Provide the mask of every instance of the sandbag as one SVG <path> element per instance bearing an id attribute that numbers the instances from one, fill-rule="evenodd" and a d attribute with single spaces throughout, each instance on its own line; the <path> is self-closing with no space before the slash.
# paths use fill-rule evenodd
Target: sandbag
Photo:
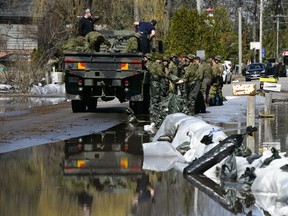
<path id="1" fill-rule="evenodd" d="M 184 168 L 183 173 L 186 174 L 199 174 L 203 173 L 209 169 L 213 166 L 220 162 L 229 155 L 231 155 L 237 147 L 238 148 L 242 144 L 244 137 L 242 134 L 235 134 L 237 135 L 232 135 L 228 137 L 221 142 L 199 158 L 191 162 L 188 166 Z"/>

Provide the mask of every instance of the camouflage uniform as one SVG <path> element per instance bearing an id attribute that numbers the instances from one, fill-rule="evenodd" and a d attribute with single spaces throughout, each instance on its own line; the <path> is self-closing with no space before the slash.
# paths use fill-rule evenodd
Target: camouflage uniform
<path id="1" fill-rule="evenodd" d="M 85 39 L 88 43 L 90 45 L 86 48 L 89 49 L 85 51 L 88 51 L 86 52 L 93 51 L 99 52 L 101 44 L 104 44 L 108 46 L 109 48 L 111 45 L 111 44 L 107 38 L 100 33 L 96 31 L 91 31 L 93 32 L 89 32 L 85 37 Z"/>
<path id="2" fill-rule="evenodd" d="M 176 57 L 177 59 L 176 55 L 172 55 L 171 60 L 168 66 L 169 72 L 169 77 L 171 89 L 170 88 L 171 92 L 171 93 L 176 94 L 178 93 L 178 86 L 175 85 L 175 81 L 178 81 L 179 79 L 179 68 L 176 62 Z"/>
<path id="3" fill-rule="evenodd" d="M 211 60 L 207 60 L 207 62 L 203 64 L 204 68 L 204 78 L 202 83 L 201 90 L 202 94 L 203 94 L 206 105 L 207 107 L 209 104 L 209 93 L 212 81 L 212 71 Z"/>
<path id="4" fill-rule="evenodd" d="M 137 53 L 138 51 L 138 45 L 137 38 L 133 36 L 134 37 L 129 37 L 131 38 L 127 39 L 126 47 L 125 45 L 124 52 L 129 53 Z"/>
<path id="5" fill-rule="evenodd" d="M 184 108 L 183 112 L 189 115 L 195 115 L 195 104 L 198 94 L 200 90 L 201 84 L 200 76 L 196 73 L 197 67 L 195 64 L 191 64 L 190 62 L 189 66 L 186 67 L 183 79 L 186 83 L 186 106 L 188 106 Z"/>
<path id="6" fill-rule="evenodd" d="M 200 89 L 196 100 L 195 109 L 195 113 L 205 113 L 206 111 L 206 106 L 204 98 L 204 92 L 202 90 L 204 76 L 204 72 L 205 68 L 203 64 L 200 63 L 196 71 L 197 74 L 200 82 Z"/>
<path id="7" fill-rule="evenodd" d="M 169 67 L 168 67 L 171 74 L 176 75 L 174 76 L 179 76 L 178 70 L 178 66 L 174 60 L 173 62 L 173 57 L 169 64 Z"/>
<path id="8" fill-rule="evenodd" d="M 210 101 L 209 104 L 211 106 L 219 105 L 223 105 L 223 98 L 222 94 L 223 80 L 222 73 L 223 75 L 223 69 L 222 65 L 218 63 L 214 63 L 212 67 L 212 83 L 209 94 Z"/>
<path id="9" fill-rule="evenodd" d="M 151 65 L 150 74 L 150 123 L 154 122 L 157 129 L 158 128 L 159 128 L 162 122 L 162 116 L 161 118 L 162 112 L 162 99 L 167 96 L 166 95 L 167 91 L 167 87 L 165 81 L 164 74 L 163 70 L 164 70 L 162 62 L 158 59 Z"/>
<path id="10" fill-rule="evenodd" d="M 78 52 L 99 52 L 101 44 L 106 44 L 109 48 L 111 45 L 108 39 L 100 33 L 96 31 L 92 31 L 87 34 L 84 39 L 81 37 L 71 38 L 66 41 L 63 46 L 63 48 L 65 51 Z"/>

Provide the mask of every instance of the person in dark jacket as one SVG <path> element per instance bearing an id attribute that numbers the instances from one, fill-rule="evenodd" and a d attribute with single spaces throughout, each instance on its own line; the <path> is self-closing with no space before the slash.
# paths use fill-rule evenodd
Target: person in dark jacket
<path id="1" fill-rule="evenodd" d="M 137 39 L 138 43 L 138 51 L 144 53 L 142 54 L 150 53 L 150 42 L 155 35 L 156 33 L 155 26 L 157 23 L 157 21 L 153 19 L 151 22 L 134 22 L 135 30 L 136 28 L 136 33 L 135 35 Z"/>
<path id="2" fill-rule="evenodd" d="M 78 29 L 78 34 L 80 37 L 84 37 L 89 33 L 92 31 L 94 31 L 94 26 L 90 9 L 86 9 L 85 11 L 85 15 L 79 20 Z"/>
<path id="3" fill-rule="evenodd" d="M 279 78 L 279 65 L 278 61 L 275 61 L 275 63 L 273 69 L 273 75 L 276 80 L 280 79 Z"/>

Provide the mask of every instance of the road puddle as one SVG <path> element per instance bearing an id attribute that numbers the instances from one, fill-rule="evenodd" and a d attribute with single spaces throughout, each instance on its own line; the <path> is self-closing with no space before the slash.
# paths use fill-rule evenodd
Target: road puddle
<path id="1" fill-rule="evenodd" d="M 22 96 L 16 96 L 14 97 L 0 97 L 0 116 L 2 115 L 8 116 L 19 115 L 25 113 L 27 113 L 31 107 L 44 105 L 48 105 L 57 104 L 62 102 L 66 100 L 66 98 L 64 97 L 49 97 L 45 96 L 41 97 L 37 96 L 32 96 L 30 97 L 26 96 L 20 97 Z"/>
<path id="2" fill-rule="evenodd" d="M 222 187 L 214 181 L 202 175 L 192 176 L 184 176 L 181 172 L 174 170 L 163 172 L 142 170 L 143 158 L 142 144 L 150 141 L 152 137 L 148 134 L 143 132 L 143 126 L 148 123 L 144 119 L 140 122 L 131 124 L 123 123 L 102 132 L 59 142 L 28 148 L 7 153 L 0 154 L 0 181 L 1 185 L 0 194 L 0 215 L 19 215 L 23 216 L 38 215 L 69 215 L 73 216 L 88 215 L 122 216 L 143 215 L 245 215 L 253 214 L 262 215 L 269 215 L 268 211 L 257 209 L 255 199 L 251 192 L 243 191 L 239 185 Z M 258 119 L 259 127 L 255 135 L 256 143 L 259 143 L 259 148 L 263 148 L 263 144 L 268 143 L 277 145 L 281 151 L 287 151 L 287 130 L 285 122 L 287 122 L 287 106 L 281 105 L 274 107 L 275 119 Z M 222 125 L 228 134 L 240 133 L 245 127 L 244 123 L 232 125 Z"/>

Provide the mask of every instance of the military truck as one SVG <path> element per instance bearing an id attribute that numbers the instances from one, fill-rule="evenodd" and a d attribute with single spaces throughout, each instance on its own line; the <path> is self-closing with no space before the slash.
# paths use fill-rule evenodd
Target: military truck
<path id="1" fill-rule="evenodd" d="M 65 74 L 65 85 L 67 98 L 71 99 L 72 111 L 76 113 L 77 112 L 92 111 L 96 109 L 98 100 L 107 101 L 118 99 L 120 103 L 128 102 L 135 113 L 148 113 L 149 105 L 149 89 L 146 75 L 147 75 L 142 59 L 142 53 L 133 52 L 129 53 L 124 51 L 125 41 L 132 32 L 116 31 L 107 31 L 103 33 L 110 41 L 113 45 L 112 49 L 105 51 L 101 48 L 100 52 L 91 53 L 81 52 L 64 52 L 64 62 L 63 67 Z"/>

